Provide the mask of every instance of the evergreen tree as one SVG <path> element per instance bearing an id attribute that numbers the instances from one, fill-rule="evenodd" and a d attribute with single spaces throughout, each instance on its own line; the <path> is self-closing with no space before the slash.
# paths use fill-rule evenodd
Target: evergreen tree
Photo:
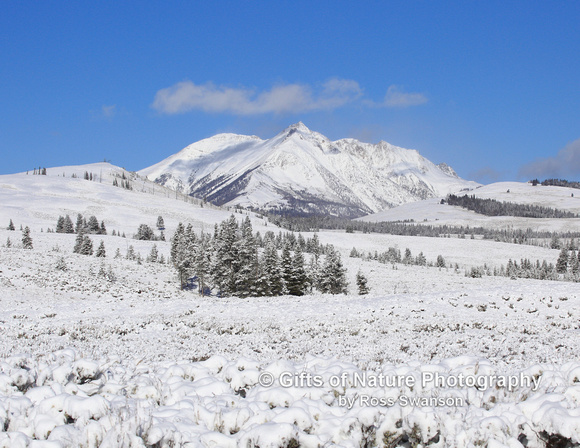
<path id="1" fill-rule="evenodd" d="M 235 290 L 236 269 L 237 249 L 236 242 L 238 238 L 238 224 L 233 213 L 228 219 L 220 224 L 218 233 L 213 242 L 213 252 L 211 262 L 211 268 L 212 282 L 217 288 L 220 294 L 226 296 L 231 295 Z"/>
<path id="2" fill-rule="evenodd" d="M 171 243 L 170 256 L 173 261 L 176 257 L 177 253 L 177 249 L 181 239 L 184 235 L 185 229 L 182 223 L 180 222 L 179 221 L 176 231 L 171 240 Z"/>
<path id="3" fill-rule="evenodd" d="M 155 240 L 155 236 L 153 230 L 148 225 L 144 224 L 140 224 L 138 230 L 137 234 L 135 235 L 135 239 L 140 240 Z"/>
<path id="4" fill-rule="evenodd" d="M 292 263 L 292 258 L 290 250 L 290 242 L 287 240 L 285 240 L 282 248 L 282 252 L 280 264 L 282 276 L 287 289 L 288 285 L 293 282 L 292 281 L 293 268 Z"/>
<path id="5" fill-rule="evenodd" d="M 83 216 L 81 214 L 77 214 L 76 224 L 75 229 L 75 231 L 77 234 L 81 232 L 84 228 Z"/>
<path id="6" fill-rule="evenodd" d="M 88 235 L 84 235 L 80 253 L 84 255 L 87 255 L 92 256 L 93 254 L 93 245 L 92 241 Z"/>
<path id="7" fill-rule="evenodd" d="M 136 254 L 133 245 L 129 245 L 127 249 L 126 256 L 125 258 L 129 260 L 135 260 L 136 258 Z"/>
<path id="8" fill-rule="evenodd" d="M 101 240 L 96 252 L 96 257 L 106 257 L 106 254 L 104 242 L 105 241 Z"/>
<path id="9" fill-rule="evenodd" d="M 12 247 L 12 243 L 9 237 L 8 236 L 5 247 L 8 248 Z"/>
<path id="10" fill-rule="evenodd" d="M 198 243 L 195 249 L 194 258 L 194 268 L 198 282 L 198 293 L 204 297 L 210 278 L 210 236 L 202 233 L 198 241 Z"/>
<path id="11" fill-rule="evenodd" d="M 187 286 L 188 280 L 191 274 L 191 270 L 193 266 L 193 259 L 192 255 L 194 248 L 190 246 L 190 240 L 187 238 L 184 232 L 179 238 L 176 247 L 175 257 L 172 260 L 173 264 L 177 271 L 180 283 L 180 288 L 183 290 Z"/>
<path id="12" fill-rule="evenodd" d="M 108 234 L 107 233 L 107 232 L 104 221 L 101 221 L 100 229 L 99 230 L 99 234 L 104 235 Z"/>
<path id="13" fill-rule="evenodd" d="M 250 219 L 247 215 L 241 226 L 241 233 L 240 237 L 235 244 L 235 252 L 237 256 L 234 266 L 235 278 L 235 288 L 234 293 L 241 297 L 256 296 L 256 285 L 258 269 L 258 258 L 257 245 L 254 238 Z"/>
<path id="14" fill-rule="evenodd" d="M 155 263 L 158 261 L 158 253 L 157 246 L 155 243 L 151 249 L 150 253 L 148 256 L 147 261 Z"/>
<path id="15" fill-rule="evenodd" d="M 367 285 L 368 281 L 366 277 L 367 276 L 364 276 L 360 270 L 359 270 L 356 276 L 356 282 L 358 287 L 359 295 L 365 295 L 369 293 L 369 289 Z"/>
<path id="16" fill-rule="evenodd" d="M 81 227 L 81 231 L 77 233 L 76 239 L 75 240 L 75 244 L 73 249 L 73 253 L 81 254 L 82 247 L 84 238 L 84 234 Z"/>
<path id="17" fill-rule="evenodd" d="M 65 219 L 63 216 L 59 216 L 56 226 L 56 233 L 64 233 L 64 225 Z"/>
<path id="18" fill-rule="evenodd" d="M 420 252 L 416 259 L 416 264 L 420 266 L 425 266 L 426 264 L 426 259 L 423 253 L 424 252 Z"/>
<path id="19" fill-rule="evenodd" d="M 568 249 L 565 247 L 563 247 L 560 252 L 559 256 L 556 263 L 556 271 L 561 274 L 567 272 L 568 266 L 568 260 L 569 258 L 568 253 Z"/>
<path id="20" fill-rule="evenodd" d="M 32 239 L 30 235 L 30 230 L 28 226 L 26 226 L 23 231 L 22 236 L 22 245 L 24 249 L 33 249 L 33 244 Z"/>
<path id="21" fill-rule="evenodd" d="M 63 228 L 63 232 L 66 233 L 70 234 L 74 233 L 74 226 L 71 219 L 69 215 L 65 215 L 67 216 L 64 218 Z"/>
<path id="22" fill-rule="evenodd" d="M 162 216 L 158 216 L 157 220 L 157 224 L 156 225 L 159 231 L 166 229 L 165 228 L 164 221 Z"/>
<path id="23" fill-rule="evenodd" d="M 562 246 L 558 236 L 555 232 L 552 236 L 550 244 L 550 248 L 555 249 L 561 249 Z"/>
<path id="24" fill-rule="evenodd" d="M 580 264 L 577 256 L 574 250 L 573 249 L 570 253 L 568 265 L 570 272 L 573 276 L 578 276 L 580 268 Z"/>
<path id="25" fill-rule="evenodd" d="M 340 255 L 333 247 L 330 247 L 325 259 L 325 261 L 320 274 L 319 289 L 324 293 L 337 294 L 342 293 L 346 294 L 348 284 L 346 280 L 346 270 L 343 266 Z"/>
<path id="26" fill-rule="evenodd" d="M 307 274 L 305 268 L 305 263 L 303 254 L 299 244 L 296 244 L 296 247 L 292 261 L 292 271 L 290 280 L 287 285 L 288 293 L 292 295 L 301 296 L 307 292 L 309 287 Z"/>
<path id="27" fill-rule="evenodd" d="M 260 263 L 262 277 L 259 278 L 259 285 L 260 293 L 266 296 L 276 296 L 284 294 L 286 290 L 285 284 L 281 270 L 280 263 L 274 239 L 272 239 L 267 241 Z"/>
<path id="28" fill-rule="evenodd" d="M 97 218 L 93 215 L 91 215 L 87 223 L 88 231 L 88 232 L 92 234 L 98 234 L 100 229 L 99 228 L 99 224 Z"/>
<path id="29" fill-rule="evenodd" d="M 7 230 L 11 231 L 15 231 L 15 227 L 11 218 L 8 226 L 7 229 Z"/>
<path id="30" fill-rule="evenodd" d="M 444 259 L 442 255 L 438 255 L 437 257 L 436 266 L 441 268 L 445 268 L 446 266 L 445 260 Z"/>
<path id="31" fill-rule="evenodd" d="M 405 264 L 412 264 L 413 259 L 412 256 L 411 252 L 409 248 L 406 248 L 404 257 L 401 261 Z"/>

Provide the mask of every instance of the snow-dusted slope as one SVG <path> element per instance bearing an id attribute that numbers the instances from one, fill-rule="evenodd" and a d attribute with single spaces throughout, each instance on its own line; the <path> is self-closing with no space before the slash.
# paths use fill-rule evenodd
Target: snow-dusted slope
<path id="1" fill-rule="evenodd" d="M 207 204 L 202 206 L 201 201 L 182 195 L 142 178 L 119 167 L 106 163 L 97 163 L 84 165 L 48 168 L 47 175 L 33 175 L 32 172 L 7 175 L 0 175 L 0 227 L 5 228 L 11 218 L 18 228 L 21 224 L 28 225 L 33 232 L 40 232 L 41 229 L 54 228 L 59 216 L 69 215 L 74 221 L 78 213 L 88 217 L 95 214 L 99 221 L 103 220 L 107 228 L 131 236 L 135 233 L 140 222 L 154 227 L 158 216 L 163 215 L 167 236 L 171 235 L 179 222 L 190 222 L 197 231 L 212 229 L 214 224 L 227 218 L 232 213 Z M 129 190 L 113 185 L 115 179 L 117 183 L 128 182 L 133 190 Z M 93 181 L 83 179 L 85 171 L 93 176 Z M 262 221 L 252 217 L 253 225 L 259 226 Z"/>
<path id="2" fill-rule="evenodd" d="M 372 222 L 413 220 L 417 222 L 426 222 L 430 224 L 466 226 L 479 226 L 498 229 L 513 228 L 558 231 L 580 231 L 580 219 L 575 218 L 557 219 L 545 219 L 502 216 L 488 217 L 460 207 L 440 203 L 440 198 L 434 198 L 419 202 L 404 204 L 394 208 L 359 218 L 363 221 Z M 534 186 L 530 183 L 516 182 L 498 182 L 475 189 L 466 193 L 482 199 L 492 199 L 502 202 L 508 202 L 533 205 L 554 208 L 580 214 L 580 190 L 565 187 L 547 186 Z M 461 196 L 467 192 L 455 192 Z"/>
<path id="3" fill-rule="evenodd" d="M 166 186 L 218 204 L 239 205 L 264 209 L 288 209 L 298 213 L 327 213 L 346 216 L 358 216 L 383 210 L 400 204 L 447 194 L 452 191 L 475 188 L 479 184 L 463 180 L 446 164 L 435 165 L 414 150 L 409 150 L 381 142 L 375 145 L 360 142 L 354 139 L 344 139 L 333 142 L 324 136 L 307 128 L 302 122 L 289 127 L 271 139 L 263 140 L 255 136 L 243 136 L 232 134 L 220 134 L 193 144 L 167 159 L 139 172 L 151 180 Z"/>

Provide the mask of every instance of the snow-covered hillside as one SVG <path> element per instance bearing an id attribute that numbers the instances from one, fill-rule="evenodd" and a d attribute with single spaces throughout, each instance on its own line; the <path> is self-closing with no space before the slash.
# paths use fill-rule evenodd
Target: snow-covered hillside
<path id="1" fill-rule="evenodd" d="M 22 173 L 0 176 L 0 226 L 6 227 L 5 221 L 12 219 L 15 223 L 27 225 L 34 231 L 50 228 L 54 229 L 59 216 L 69 215 L 74 222 L 78 213 L 88 216 L 94 215 L 105 222 L 107 228 L 131 236 L 135 233 L 140 223 L 154 226 L 158 217 L 162 215 L 165 221 L 166 233 L 170 236 L 174 231 L 178 222 L 190 222 L 196 230 L 212 231 L 214 224 L 227 218 L 232 213 L 221 209 L 175 192 L 147 180 L 125 170 L 107 163 L 97 163 L 84 165 L 52 168 L 47 168 L 47 175 L 37 175 Z M 114 186 L 113 181 L 117 180 L 119 184 L 123 181 L 123 174 L 131 186 L 132 190 Z M 84 179 L 84 172 L 94 176 L 92 181 Z M 259 227 L 262 221 L 252 217 L 254 225 Z"/>
<path id="2" fill-rule="evenodd" d="M 172 247 L 169 241 L 139 241 L 131 238 L 141 223 L 154 226 L 158 216 L 164 217 L 168 240 L 179 222 L 191 223 L 196 231 L 213 232 L 214 224 L 226 219 L 231 212 L 207 206 L 108 164 L 48 169 L 46 176 L 19 174 L 0 177 L 0 447 L 111 447 L 258 447 L 262 448 L 403 446 L 456 447 L 514 447 L 578 446 L 580 442 L 580 283 L 465 275 L 474 266 L 498 267 L 511 258 L 556 261 L 559 250 L 475 239 L 417 237 L 321 231 L 316 234 L 322 243 L 336 246 L 348 271 L 349 294 L 264 297 L 201 297 L 193 290 L 182 291 L 173 265 L 145 261 L 154 244 L 166 260 Z M 76 214 L 95 215 L 106 224 L 108 235 L 90 235 L 96 245 L 103 241 L 107 256 L 100 258 L 72 253 L 76 235 L 50 232 L 60 215 L 69 214 L 74 221 Z M 347 256 L 353 246 L 362 251 L 385 251 L 390 247 L 424 254 L 430 263 L 442 254 L 447 267 L 386 264 Z M 357 296 L 356 276 L 359 271 L 369 279 L 370 295 Z M 279 232 L 274 225 L 250 214 L 254 230 Z M 22 249 L 20 225 L 30 227 L 34 249 Z M 132 191 L 111 184 L 124 176 L 131 182 Z M 131 245 L 141 260 L 124 257 Z M 458 378 L 468 378 L 472 384 L 450 385 Z M 400 385 L 381 384 L 379 379 L 400 380 Z M 423 381 L 437 374 L 444 383 Z M 515 380 L 513 386 L 499 383 L 503 377 Z M 85 172 L 93 174 L 93 181 L 82 179 Z M 5 229 L 11 219 L 17 229 Z"/>
<path id="3" fill-rule="evenodd" d="M 580 219 L 573 218 L 555 219 L 531 218 L 501 216 L 493 217 L 485 216 L 463 208 L 440 203 L 444 196 L 417 202 L 404 204 L 394 208 L 359 218 L 359 220 L 369 222 L 413 220 L 420 223 L 425 222 L 438 225 L 473 226 L 500 229 L 513 228 L 558 231 L 580 231 Z M 534 205 L 569 211 L 577 214 L 580 213 L 580 190 L 565 187 L 547 186 L 534 186 L 530 183 L 514 182 L 499 182 L 476 188 L 468 192 L 453 192 L 458 195 L 468 194 L 483 199 L 494 199 L 501 202 L 509 202 Z"/>
<path id="4" fill-rule="evenodd" d="M 343 216 L 357 216 L 379 211 L 404 203 L 447 194 L 454 191 L 475 188 L 478 184 L 460 179 L 446 163 L 437 166 L 420 155 L 417 151 L 405 149 L 382 142 L 375 145 L 360 142 L 354 139 L 344 139 L 333 142 L 324 136 L 307 128 L 302 122 L 289 127 L 271 139 L 265 141 L 255 136 L 244 136 L 232 134 L 220 134 L 193 144 L 157 164 L 138 172 L 158 183 L 215 203 L 265 209 L 287 209 L 295 213 L 327 213 Z"/>

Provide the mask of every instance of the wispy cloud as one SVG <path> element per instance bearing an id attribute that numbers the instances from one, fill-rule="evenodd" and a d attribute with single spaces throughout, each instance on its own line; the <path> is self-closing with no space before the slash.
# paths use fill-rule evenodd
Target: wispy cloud
<path id="1" fill-rule="evenodd" d="M 116 105 L 112 105 L 106 106 L 108 105 L 103 105 L 101 108 L 101 112 L 103 117 L 108 118 L 112 118 L 116 113 Z"/>
<path id="2" fill-rule="evenodd" d="M 193 110 L 199 110 L 212 113 L 228 113 L 236 115 L 252 115 L 270 113 L 280 114 L 285 113 L 296 113 L 320 110 L 332 110 L 340 107 L 359 98 L 362 94 L 362 90 L 356 81 L 334 78 L 316 88 L 303 84 L 281 84 L 262 92 L 243 87 L 237 88 L 216 85 L 210 82 L 200 85 L 187 81 L 180 82 L 170 87 L 159 90 L 156 94 L 152 107 L 163 114 L 178 114 Z"/>
<path id="3" fill-rule="evenodd" d="M 395 85 L 391 85 L 388 89 L 383 102 L 384 106 L 389 107 L 394 107 L 403 108 L 420 105 L 426 103 L 428 100 L 424 94 L 420 93 L 410 93 L 402 91 L 400 87 Z"/>
<path id="4" fill-rule="evenodd" d="M 527 180 L 535 178 L 569 178 L 569 180 L 577 180 L 580 176 L 580 138 L 567 145 L 554 156 L 545 158 L 538 159 L 522 166 L 519 171 L 519 176 Z"/>

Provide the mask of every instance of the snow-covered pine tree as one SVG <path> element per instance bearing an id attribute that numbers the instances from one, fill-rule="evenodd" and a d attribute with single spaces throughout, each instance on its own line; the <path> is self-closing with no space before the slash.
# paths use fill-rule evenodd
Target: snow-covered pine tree
<path id="1" fill-rule="evenodd" d="M 436 266 L 441 268 L 445 268 L 446 266 L 445 260 L 444 259 L 442 255 L 438 255 L 437 257 Z"/>
<path id="2" fill-rule="evenodd" d="M 92 256 L 93 254 L 93 243 L 89 236 L 88 235 L 84 235 L 80 253 L 84 255 L 87 255 Z"/>
<path id="3" fill-rule="evenodd" d="M 134 260 L 137 258 L 137 254 L 136 253 L 133 245 L 129 245 L 127 249 L 126 256 L 124 257 L 128 260 Z"/>
<path id="4" fill-rule="evenodd" d="M 96 257 L 106 257 L 106 252 L 104 242 L 105 241 L 101 240 L 99 245 L 95 253 Z"/>
<path id="5" fill-rule="evenodd" d="M 412 264 L 413 258 L 411 252 L 409 248 L 406 248 L 405 250 L 405 254 L 402 260 L 403 263 L 406 264 Z"/>
<path id="6" fill-rule="evenodd" d="M 195 249 L 194 258 L 194 269 L 198 282 L 198 291 L 200 295 L 204 296 L 209 285 L 210 275 L 210 264 L 211 248 L 210 235 L 202 233 L 199 238 Z"/>
<path id="7" fill-rule="evenodd" d="M 320 271 L 320 266 L 318 261 L 316 257 L 312 256 L 309 263 L 307 271 L 309 288 L 309 291 L 312 292 L 314 288 L 319 289 Z"/>
<path id="8" fill-rule="evenodd" d="M 575 251 L 571 249 L 570 253 L 568 265 L 571 274 L 575 277 L 577 277 L 579 273 L 580 269 L 580 264 L 577 256 Z"/>
<path id="9" fill-rule="evenodd" d="M 10 248 L 12 247 L 12 243 L 9 237 L 8 236 L 5 246 L 6 248 Z"/>
<path id="10" fill-rule="evenodd" d="M 33 244 L 32 239 L 30 235 L 30 230 L 28 226 L 27 226 L 23 229 L 22 236 L 22 245 L 24 249 L 33 249 Z"/>
<path id="11" fill-rule="evenodd" d="M 108 234 L 107 233 L 107 232 L 104 221 L 101 221 L 99 232 L 99 234 L 104 235 Z"/>
<path id="12" fill-rule="evenodd" d="M 158 216 L 156 225 L 158 230 L 160 230 L 160 231 L 165 229 L 164 220 L 162 216 Z"/>
<path id="13" fill-rule="evenodd" d="M 75 241 L 75 244 L 73 249 L 73 253 L 81 254 L 82 247 L 84 238 L 84 233 L 82 230 L 82 226 L 79 233 L 78 231 Z"/>
<path id="14" fill-rule="evenodd" d="M 238 257 L 236 243 L 238 236 L 238 224 L 233 213 L 229 218 L 220 224 L 217 237 L 214 237 L 210 271 L 212 276 L 212 283 L 217 287 L 220 294 L 224 296 L 229 296 L 235 291 L 236 261 Z"/>
<path id="15" fill-rule="evenodd" d="M 171 244 L 170 255 L 172 261 L 175 259 L 177 252 L 178 245 L 180 244 L 180 240 L 183 236 L 184 235 L 185 229 L 182 222 L 179 222 L 175 232 L 171 240 Z"/>
<path id="16" fill-rule="evenodd" d="M 566 273 L 568 268 L 568 259 L 569 261 L 568 251 L 567 247 L 562 247 L 558 258 L 556 264 L 556 271 L 561 274 Z"/>
<path id="17" fill-rule="evenodd" d="M 7 230 L 11 231 L 15 231 L 15 227 L 13 222 L 11 218 L 8 226 L 7 229 Z"/>
<path id="18" fill-rule="evenodd" d="M 422 251 L 421 251 L 417 257 L 416 258 L 416 264 L 420 266 L 424 266 L 427 264 L 426 259 Z"/>
<path id="19" fill-rule="evenodd" d="M 281 257 L 280 264 L 283 279 L 287 290 L 289 285 L 292 281 L 292 257 L 290 249 L 290 242 L 286 239 L 283 244 Z"/>
<path id="20" fill-rule="evenodd" d="M 281 270 L 280 263 L 274 239 L 270 239 L 266 241 L 266 245 L 260 261 L 260 266 L 262 274 L 258 281 L 258 286 L 261 295 L 268 296 L 276 296 L 284 294 L 286 289 Z"/>
<path id="21" fill-rule="evenodd" d="M 71 219 L 69 215 L 66 215 L 65 219 L 64 217 L 63 231 L 64 233 L 68 233 L 70 234 L 74 233 L 74 226 Z"/>
<path id="22" fill-rule="evenodd" d="M 319 284 L 319 289 L 324 293 L 337 294 L 342 293 L 346 294 L 348 284 L 346 278 L 346 270 L 343 266 L 340 255 L 333 247 L 329 247 L 324 263 L 321 270 Z"/>
<path id="23" fill-rule="evenodd" d="M 155 236 L 153 230 L 148 225 L 144 224 L 140 224 L 136 236 L 135 234 L 135 239 L 140 240 L 155 240 Z"/>
<path id="24" fill-rule="evenodd" d="M 300 245 L 296 243 L 294 254 L 292 261 L 291 281 L 287 285 L 288 293 L 292 295 L 301 296 L 307 292 L 309 288 L 308 278 L 305 267 L 305 260 Z"/>
<path id="25" fill-rule="evenodd" d="M 234 264 L 235 280 L 235 285 L 233 293 L 241 297 L 253 296 L 257 295 L 256 291 L 256 287 L 258 268 L 258 258 L 257 245 L 254 238 L 251 222 L 247 215 L 241 226 L 240 238 L 235 242 L 235 251 L 237 256 Z"/>
<path id="26" fill-rule="evenodd" d="M 114 258 L 119 259 L 117 258 L 121 258 L 121 253 L 119 248 L 117 248 L 115 254 Z"/>
<path id="27" fill-rule="evenodd" d="M 195 249 L 191 241 L 184 232 L 178 238 L 175 254 L 172 260 L 173 264 L 177 271 L 180 284 L 182 290 L 187 286 L 188 280 L 192 272 L 193 262 L 193 254 Z"/>
<path id="28" fill-rule="evenodd" d="M 158 245 L 154 244 L 151 249 L 146 261 L 150 262 L 155 263 L 158 261 L 158 253 L 157 246 Z"/>
<path id="29" fill-rule="evenodd" d="M 90 215 L 88 222 L 87 221 L 88 232 L 92 234 L 98 234 L 100 229 L 99 227 L 99 223 L 97 219 L 93 214 L 91 217 Z"/>
<path id="30" fill-rule="evenodd" d="M 58 221 L 57 219 L 56 230 L 55 228 L 56 233 L 64 233 L 64 225 L 65 219 L 63 216 L 59 216 Z"/>
<path id="31" fill-rule="evenodd" d="M 75 229 L 75 233 L 79 233 L 84 230 L 84 222 L 83 217 L 81 214 L 77 214 L 76 224 Z"/>
<path id="32" fill-rule="evenodd" d="M 359 270 L 357 273 L 356 278 L 356 282 L 358 287 L 358 291 L 359 295 L 365 295 L 369 293 L 368 282 L 368 281 L 365 275 Z"/>

